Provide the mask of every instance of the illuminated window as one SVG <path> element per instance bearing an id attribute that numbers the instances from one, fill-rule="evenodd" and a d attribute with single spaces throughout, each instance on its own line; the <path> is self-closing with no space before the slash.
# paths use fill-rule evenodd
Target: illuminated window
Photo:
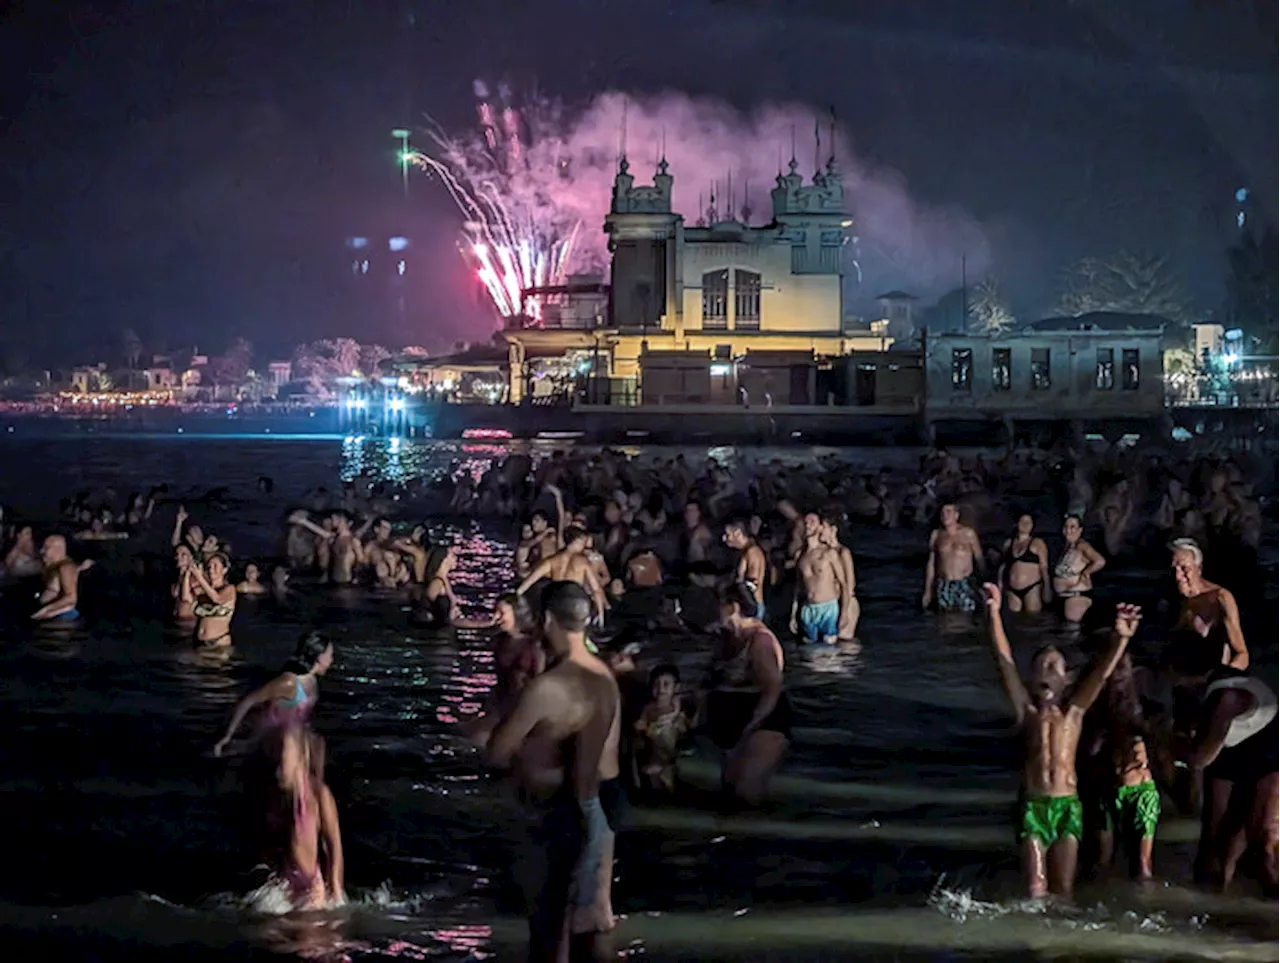
<path id="1" fill-rule="evenodd" d="M 399 275 L 404 276 L 406 269 L 406 263 L 403 259 L 398 262 L 398 271 Z"/>
<path id="2" fill-rule="evenodd" d="M 1095 383 L 1095 387 L 1100 390 L 1112 390 L 1114 386 L 1114 350 L 1109 348 L 1098 348 L 1097 353 Z"/>
<path id="3" fill-rule="evenodd" d="M 993 348 L 992 353 L 992 386 L 994 391 L 1007 391 L 1011 389 L 1012 376 L 1011 371 L 1011 348 Z"/>
<path id="4" fill-rule="evenodd" d="M 761 277 L 759 273 L 735 268 L 734 276 L 735 294 L 735 329 L 759 330 L 761 321 Z"/>
<path id="5" fill-rule="evenodd" d="M 361 269 L 361 274 L 367 274 L 369 267 L 369 261 L 365 260 L 361 262 L 360 271 Z"/>
<path id="6" fill-rule="evenodd" d="M 1031 353 L 1031 389 L 1036 390 L 1048 390 L 1051 386 L 1050 348 L 1032 348 Z"/>
<path id="7" fill-rule="evenodd" d="M 1140 357 L 1138 349 L 1123 349 L 1122 354 L 1122 390 L 1138 390 L 1140 382 Z"/>
<path id="8" fill-rule="evenodd" d="M 962 349 L 953 349 L 952 355 L 951 378 L 954 392 L 967 392 L 971 390 L 972 384 L 972 371 L 973 353 L 971 349 L 966 348 Z"/>
<path id="9" fill-rule="evenodd" d="M 704 273 L 702 277 L 702 319 L 704 328 L 713 329 L 727 329 L 728 315 L 728 269 Z"/>

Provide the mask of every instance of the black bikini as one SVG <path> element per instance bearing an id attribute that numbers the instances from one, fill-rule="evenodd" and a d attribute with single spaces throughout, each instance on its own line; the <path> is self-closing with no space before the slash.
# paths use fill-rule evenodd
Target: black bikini
<path id="1" fill-rule="evenodd" d="M 1011 540 L 1009 546 L 1004 553 L 1003 562 L 1006 569 L 1006 590 L 1023 602 L 1030 593 L 1042 585 L 1042 581 L 1038 580 L 1030 585 L 1022 588 L 1016 588 L 1008 584 L 1008 576 L 1013 564 L 1019 562 L 1036 565 L 1038 567 L 1041 563 L 1039 556 L 1032 551 L 1030 542 L 1025 550 L 1015 558 L 1012 553 L 1014 540 Z"/>

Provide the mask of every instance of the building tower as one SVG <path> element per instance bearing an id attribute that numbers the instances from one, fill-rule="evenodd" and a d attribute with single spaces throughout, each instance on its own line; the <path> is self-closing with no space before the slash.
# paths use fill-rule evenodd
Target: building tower
<path id="1" fill-rule="evenodd" d="M 663 318 L 673 313 L 676 241 L 680 217 L 672 212 L 672 179 L 665 157 L 659 160 L 652 186 L 636 186 L 625 155 L 620 160 L 613 188 L 610 210 L 604 224 L 612 257 L 609 311 L 613 327 L 655 329 L 662 327 Z"/>

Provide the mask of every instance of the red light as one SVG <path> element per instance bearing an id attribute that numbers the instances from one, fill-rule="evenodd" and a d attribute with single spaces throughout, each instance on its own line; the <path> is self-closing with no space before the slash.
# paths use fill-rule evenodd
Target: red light
<path id="1" fill-rule="evenodd" d="M 503 429 L 475 428 L 472 428 L 463 430 L 462 439 L 511 439 L 512 435 L 510 431 Z"/>

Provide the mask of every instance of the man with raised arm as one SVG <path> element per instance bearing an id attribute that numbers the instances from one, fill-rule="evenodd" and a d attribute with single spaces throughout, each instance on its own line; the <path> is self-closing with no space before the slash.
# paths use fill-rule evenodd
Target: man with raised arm
<path id="1" fill-rule="evenodd" d="M 1033 656 L 1030 682 L 1025 684 L 1018 671 L 1002 621 L 1000 587 L 987 582 L 983 587 L 992 641 L 1001 677 L 1026 742 L 1018 830 L 1024 861 L 1024 875 L 1031 898 L 1040 898 L 1049 893 L 1070 898 L 1073 890 L 1080 841 L 1083 831 L 1083 810 L 1077 794 L 1076 757 L 1084 714 L 1097 699 L 1142 619 L 1140 606 L 1118 604 L 1109 646 L 1069 699 L 1066 695 L 1069 681 L 1066 662 L 1060 650 L 1049 644 Z"/>

